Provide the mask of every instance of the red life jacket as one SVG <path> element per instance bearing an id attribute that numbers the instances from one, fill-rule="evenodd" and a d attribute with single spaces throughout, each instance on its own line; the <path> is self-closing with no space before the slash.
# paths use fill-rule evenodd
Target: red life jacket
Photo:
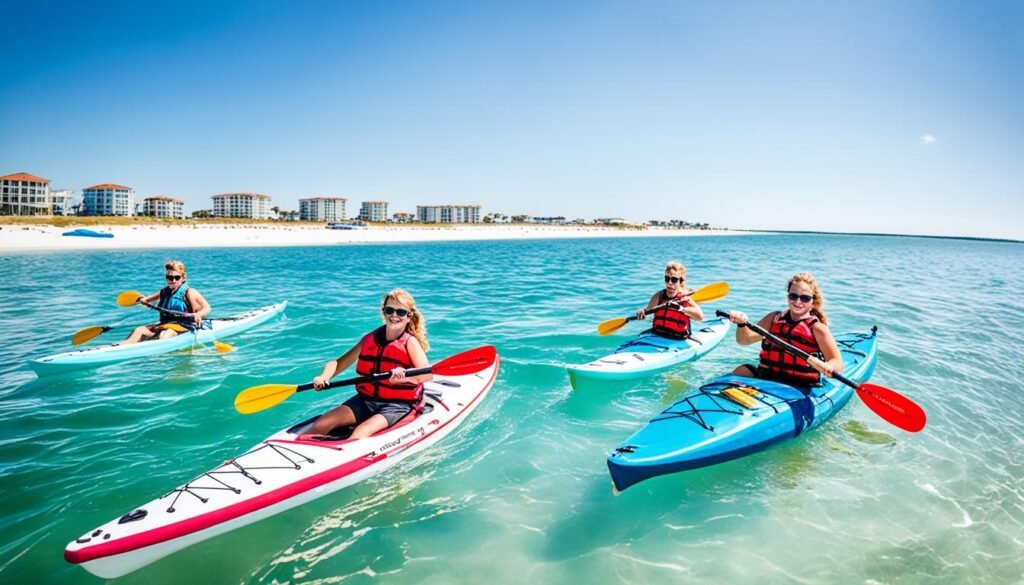
<path id="1" fill-rule="evenodd" d="M 674 338 L 689 338 L 691 331 L 690 322 L 690 318 L 681 311 L 682 300 L 685 296 L 681 293 L 672 299 L 678 303 L 681 307 L 664 307 L 656 310 L 654 314 L 653 325 L 653 329 L 656 334 Z M 664 304 L 669 300 L 664 290 L 662 290 L 660 296 L 658 304 Z"/>
<path id="2" fill-rule="evenodd" d="M 363 337 L 356 367 L 357 374 L 366 375 L 387 372 L 396 367 L 412 368 L 413 364 L 407 349 L 407 343 L 411 335 L 405 331 L 398 339 L 387 343 L 385 326 L 383 326 Z M 391 384 L 388 379 L 356 384 L 356 390 L 365 397 L 373 400 L 386 401 L 417 402 L 421 398 L 422 384 Z"/>
<path id="3" fill-rule="evenodd" d="M 759 370 L 765 377 L 802 384 L 813 385 L 820 383 L 820 373 L 809 365 L 805 359 L 793 355 L 767 339 L 762 340 Z M 816 357 L 824 358 L 813 332 L 813 327 L 820 319 L 812 315 L 800 321 L 791 321 L 788 309 L 776 317 L 771 324 L 770 332 L 800 349 Z"/>

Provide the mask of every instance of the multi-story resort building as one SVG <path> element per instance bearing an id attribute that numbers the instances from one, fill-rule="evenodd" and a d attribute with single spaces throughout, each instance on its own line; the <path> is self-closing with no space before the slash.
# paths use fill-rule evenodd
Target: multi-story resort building
<path id="1" fill-rule="evenodd" d="M 212 215 L 216 217 L 229 217 L 259 219 L 269 219 L 274 215 L 271 210 L 271 197 L 267 195 L 254 193 L 228 193 L 211 196 L 213 203 Z"/>
<path id="2" fill-rule="evenodd" d="M 52 215 L 52 208 L 49 184 L 50 180 L 25 173 L 16 173 L 0 177 L 0 215 Z"/>
<path id="3" fill-rule="evenodd" d="M 97 185 L 83 189 L 83 198 L 84 214 L 92 216 L 130 216 L 134 213 L 133 190 L 129 187 L 109 183 Z"/>
<path id="4" fill-rule="evenodd" d="M 165 218 L 184 219 L 184 201 L 178 199 L 160 195 L 144 198 L 141 213 L 142 215 Z"/>
<path id="5" fill-rule="evenodd" d="M 72 215 L 76 213 L 72 200 L 74 193 L 74 189 L 59 189 L 50 191 L 52 213 L 55 215 Z"/>
<path id="6" fill-rule="evenodd" d="M 417 218 L 420 222 L 429 223 L 480 223 L 480 205 L 442 205 L 440 206 L 417 206 Z"/>
<path id="7" fill-rule="evenodd" d="M 338 197 L 313 197 L 299 200 L 300 207 L 299 212 L 299 219 L 302 221 L 323 221 L 330 222 L 343 221 L 346 216 L 346 205 L 347 199 Z"/>
<path id="8" fill-rule="evenodd" d="M 388 202 L 382 201 L 364 201 L 361 205 L 359 219 L 366 221 L 377 222 L 386 222 L 388 216 L 387 211 Z"/>

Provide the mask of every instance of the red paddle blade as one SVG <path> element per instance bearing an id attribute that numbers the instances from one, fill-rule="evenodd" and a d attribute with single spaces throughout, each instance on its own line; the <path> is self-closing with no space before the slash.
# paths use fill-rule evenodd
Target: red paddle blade
<path id="1" fill-rule="evenodd" d="M 482 346 L 447 358 L 432 366 L 432 373 L 438 375 L 450 375 L 454 376 L 471 374 L 481 371 L 494 363 L 497 355 L 496 350 L 493 346 Z"/>
<path id="2" fill-rule="evenodd" d="M 895 426 L 910 432 L 918 432 L 926 426 L 926 414 L 920 406 L 904 396 L 890 389 L 870 383 L 865 383 L 858 386 L 857 395 L 863 401 L 865 405 L 879 416 Z"/>

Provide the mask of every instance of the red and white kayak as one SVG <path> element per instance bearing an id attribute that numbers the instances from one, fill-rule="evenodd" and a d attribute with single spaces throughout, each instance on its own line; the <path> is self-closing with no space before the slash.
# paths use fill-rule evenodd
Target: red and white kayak
<path id="1" fill-rule="evenodd" d="M 243 454 L 203 474 L 174 490 L 72 541 L 65 549 L 65 559 L 102 578 L 117 578 L 191 545 L 257 521 L 359 482 L 390 468 L 414 453 L 428 449 L 458 426 L 480 403 L 494 382 L 501 361 L 496 358 L 493 364 L 474 374 L 455 376 L 437 376 L 425 385 L 423 413 L 413 413 L 386 431 L 362 440 L 315 440 L 301 436 L 317 417 L 305 421 L 271 436 Z"/>

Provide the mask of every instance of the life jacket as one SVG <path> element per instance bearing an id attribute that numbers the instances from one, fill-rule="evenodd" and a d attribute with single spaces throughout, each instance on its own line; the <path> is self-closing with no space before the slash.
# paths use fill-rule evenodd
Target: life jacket
<path id="1" fill-rule="evenodd" d="M 161 308 L 183 313 L 193 313 L 191 304 L 188 299 L 186 294 L 189 288 L 187 284 L 183 282 L 173 294 L 168 286 L 160 290 L 159 300 L 157 306 Z M 160 323 L 166 323 L 173 322 L 175 323 L 184 322 L 193 323 L 192 319 L 160 312 Z"/>
<path id="2" fill-rule="evenodd" d="M 383 326 L 363 337 L 355 371 L 362 376 L 386 372 L 396 367 L 412 368 L 413 364 L 406 346 L 411 335 L 406 331 L 397 339 L 391 342 L 386 341 L 386 330 Z M 391 384 L 388 379 L 356 384 L 356 390 L 367 398 L 380 401 L 418 402 L 422 393 L 422 384 Z"/>
<path id="3" fill-rule="evenodd" d="M 799 385 L 815 385 L 820 383 L 820 373 L 809 365 L 807 361 L 788 352 L 768 339 L 764 339 L 762 343 L 759 370 L 766 377 L 783 381 L 791 381 Z M 797 322 L 792 321 L 788 310 L 776 317 L 771 323 L 770 332 L 790 344 L 816 357 L 824 358 L 813 332 L 813 326 L 820 321 L 816 316 L 810 316 Z"/>
<path id="4" fill-rule="evenodd" d="M 691 330 L 689 317 L 681 311 L 682 300 L 686 297 L 681 293 L 671 300 L 676 301 L 680 307 L 664 307 L 656 310 L 654 314 L 653 325 L 653 329 L 655 333 L 662 336 L 682 339 L 690 336 Z M 661 290 L 658 304 L 664 304 L 669 300 L 664 290 Z"/>

